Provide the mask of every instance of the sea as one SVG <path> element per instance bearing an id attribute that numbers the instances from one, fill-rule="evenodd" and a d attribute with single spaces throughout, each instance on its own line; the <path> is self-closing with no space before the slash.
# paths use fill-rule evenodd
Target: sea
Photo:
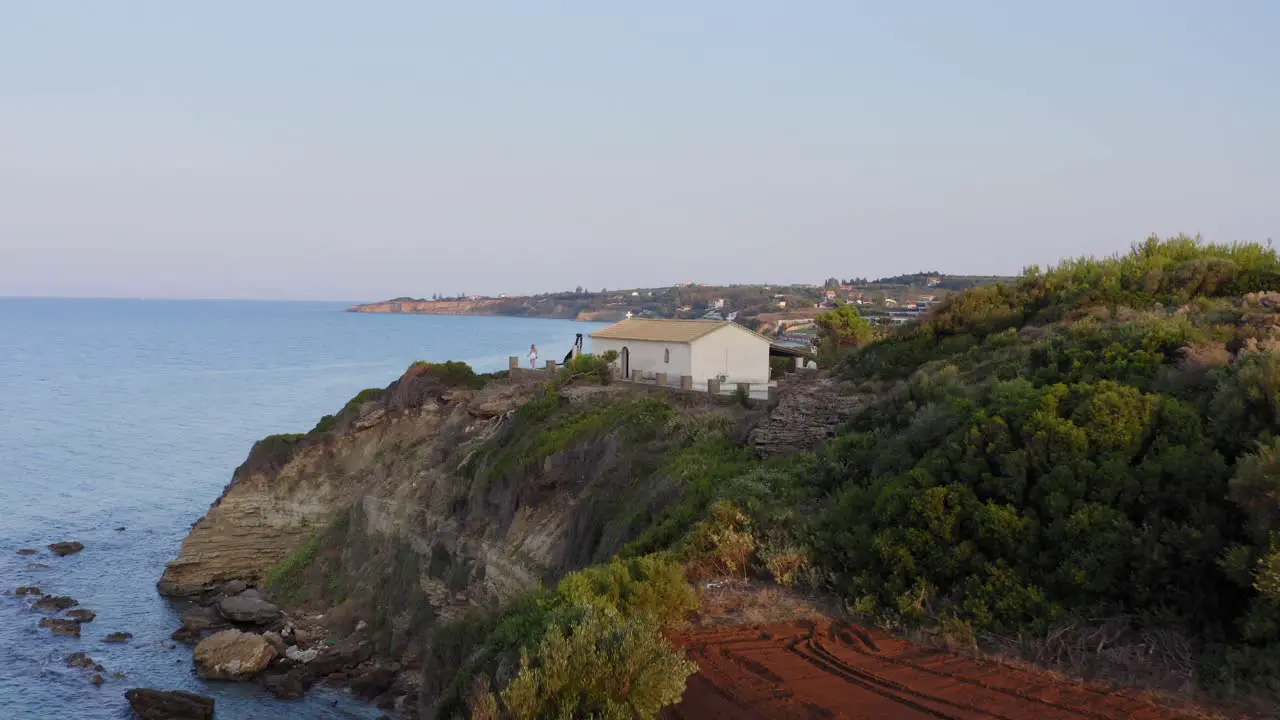
<path id="1" fill-rule="evenodd" d="M 256 439 L 275 433 L 304 432 L 363 388 L 387 386 L 414 360 L 462 360 L 481 372 L 506 369 L 509 355 L 523 358 L 535 343 L 543 360 L 563 358 L 578 333 L 589 333 L 601 325 L 561 320 L 345 313 L 346 303 L 0 298 L 0 720 L 129 718 L 124 692 L 133 686 L 213 695 L 219 720 L 294 718 L 376 718 L 382 713 L 340 691 L 318 687 L 300 701 L 277 701 L 254 683 L 203 682 L 194 676 L 190 648 L 169 640 L 185 604 L 158 596 L 154 585 L 187 532 L 215 500 Z M 98 614 L 77 639 L 56 636 L 36 625 L 42 616 L 12 591 L 32 584 L 48 594 L 71 596 Z M 65 656 L 82 651 L 106 668 L 104 685 L 94 686 L 91 672 L 66 667 Z M 64 539 L 84 543 L 84 551 L 61 559 L 45 547 Z M 105 644 L 102 639 L 111 632 L 133 633 L 128 645 Z M 17 554 L 23 548 L 41 550 L 35 557 Z"/>

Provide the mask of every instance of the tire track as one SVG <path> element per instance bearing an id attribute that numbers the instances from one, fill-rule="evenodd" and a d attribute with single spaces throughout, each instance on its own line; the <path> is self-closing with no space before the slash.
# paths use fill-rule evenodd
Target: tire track
<path id="1" fill-rule="evenodd" d="M 874 718 L 885 720 L 1114 720 L 1176 720 L 1187 717 L 1124 694 L 1077 686 L 1042 673 L 1013 669 L 960 656 L 913 646 L 838 620 L 824 623 L 796 622 L 760 627 L 743 626 L 704 630 L 672 638 L 676 645 L 686 648 L 701 670 L 690 681 L 682 702 L 662 715 L 670 720 L 758 720 L 773 719 L 822 720 Z"/>

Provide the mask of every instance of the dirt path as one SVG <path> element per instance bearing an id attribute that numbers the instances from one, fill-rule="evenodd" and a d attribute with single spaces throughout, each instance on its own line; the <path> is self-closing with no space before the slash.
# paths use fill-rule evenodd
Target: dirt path
<path id="1" fill-rule="evenodd" d="M 696 630 L 673 638 L 699 665 L 701 672 L 691 678 L 682 703 L 663 714 L 669 720 L 760 720 L 777 718 L 891 720 L 1182 720 L 1191 717 L 1151 703 L 1135 695 L 1102 690 L 1065 682 L 1047 674 L 1024 671 L 944 652 L 922 648 L 844 622 L 827 620 L 818 622 L 803 621 L 765 626 L 741 626 Z"/>

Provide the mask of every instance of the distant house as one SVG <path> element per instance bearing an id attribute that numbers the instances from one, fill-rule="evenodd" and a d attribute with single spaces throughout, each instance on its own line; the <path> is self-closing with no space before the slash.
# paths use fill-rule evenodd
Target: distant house
<path id="1" fill-rule="evenodd" d="M 681 320 L 654 320 L 630 318 L 591 334 L 592 353 L 600 354 L 613 350 L 619 353 L 618 366 L 625 378 L 666 373 L 670 384 L 678 384 L 680 376 L 691 376 L 696 387 L 704 387 L 708 378 L 730 383 L 768 383 L 770 373 L 769 360 L 770 340 L 735 323 L 727 321 Z"/>
<path id="2" fill-rule="evenodd" d="M 784 300 L 778 300 L 775 305 L 779 308 L 785 309 L 787 306 L 787 302 Z"/>
<path id="3" fill-rule="evenodd" d="M 885 298 L 884 303 L 887 306 L 892 307 L 896 307 L 899 303 L 895 300 L 891 298 Z"/>
<path id="4" fill-rule="evenodd" d="M 719 298 L 712 301 L 712 306 L 717 309 L 723 309 L 725 302 L 723 298 Z"/>
<path id="5" fill-rule="evenodd" d="M 834 290 L 826 290 L 823 295 L 828 299 L 835 299 L 837 296 L 837 292 Z"/>

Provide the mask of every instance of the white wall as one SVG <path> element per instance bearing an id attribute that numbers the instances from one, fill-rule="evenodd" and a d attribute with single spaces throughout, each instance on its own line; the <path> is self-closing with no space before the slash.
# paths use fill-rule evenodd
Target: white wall
<path id="1" fill-rule="evenodd" d="M 693 341 L 692 373 L 696 387 L 707 379 L 726 374 L 729 383 L 768 383 L 770 374 L 769 359 L 769 341 L 737 325 L 730 325 Z"/>
<path id="2" fill-rule="evenodd" d="M 624 346 L 630 350 L 630 365 L 632 372 L 641 371 L 647 379 L 657 373 L 667 372 L 669 385 L 678 385 L 680 376 L 692 374 L 691 346 L 687 343 L 667 343 L 651 341 L 592 338 L 590 342 L 591 354 L 600 355 L 610 350 L 617 351 L 621 357 Z M 665 350 L 670 350 L 670 362 L 665 362 Z M 618 367 L 622 367 L 620 357 Z"/>

